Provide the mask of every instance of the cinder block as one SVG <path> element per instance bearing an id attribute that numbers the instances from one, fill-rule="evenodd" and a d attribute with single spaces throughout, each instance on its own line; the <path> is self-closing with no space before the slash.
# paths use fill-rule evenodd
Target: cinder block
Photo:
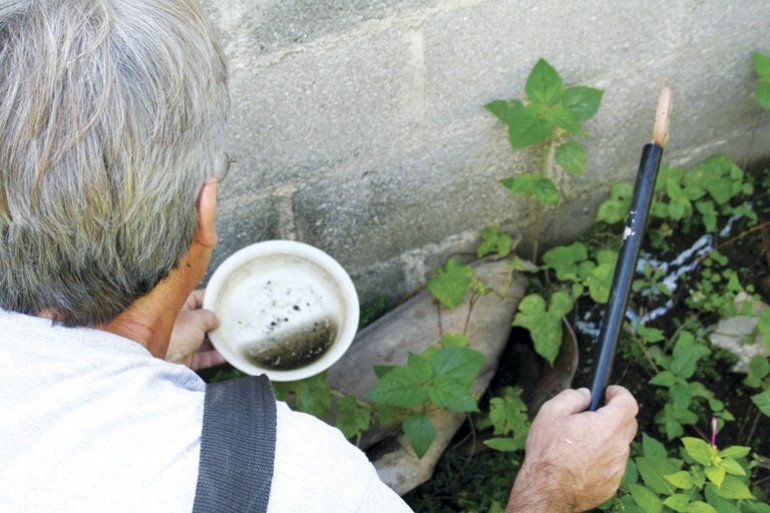
<path id="1" fill-rule="evenodd" d="M 406 50 L 409 44 L 407 34 L 401 31 L 387 31 L 342 41 L 336 46 L 317 46 L 286 55 L 278 62 L 232 72 L 231 154 L 248 173 L 238 177 L 241 190 L 248 190 L 267 182 L 279 183 L 323 173 L 353 158 L 370 157 L 408 139 L 413 123 L 413 73 Z"/>
<path id="2" fill-rule="evenodd" d="M 415 10 L 427 8 L 439 4 L 439 0 L 299 0 L 287 2 L 276 0 L 203 0 L 204 6 L 221 31 L 221 38 L 228 49 L 243 48 L 247 51 L 259 53 L 277 51 L 295 45 L 307 44 L 331 34 L 347 32 L 364 22 L 381 19 L 407 17 Z"/>
<path id="3" fill-rule="evenodd" d="M 513 158 L 504 139 L 480 139 L 483 127 L 478 125 L 467 131 L 451 135 L 435 146 L 417 148 L 407 153 L 365 163 L 349 173 L 313 183 L 299 190 L 295 197 L 294 208 L 299 238 L 322 246 L 354 268 L 362 268 L 376 261 L 389 260 L 407 251 L 440 241 L 450 235 L 471 229 L 475 230 L 509 216 L 510 210 L 517 210 L 499 181 L 512 166 Z"/>

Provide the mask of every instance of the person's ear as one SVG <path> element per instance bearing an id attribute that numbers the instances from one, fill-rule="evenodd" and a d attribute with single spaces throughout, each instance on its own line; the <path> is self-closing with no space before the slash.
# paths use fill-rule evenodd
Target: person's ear
<path id="1" fill-rule="evenodd" d="M 218 183 L 216 179 L 208 179 L 200 190 L 196 206 L 198 214 L 198 223 L 194 240 L 205 247 L 212 247 L 216 245 L 217 241 L 217 237 L 215 227 L 215 220 Z"/>

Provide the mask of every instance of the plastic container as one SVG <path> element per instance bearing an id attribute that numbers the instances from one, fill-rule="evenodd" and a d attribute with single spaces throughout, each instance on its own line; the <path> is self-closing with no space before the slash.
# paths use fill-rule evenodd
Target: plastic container
<path id="1" fill-rule="evenodd" d="M 242 249 L 230 256 L 216 269 L 207 286 L 203 306 L 215 312 L 221 320 L 220 328 L 208 334 L 212 344 L 228 362 L 238 369 L 250 375 L 266 374 L 272 381 L 294 381 L 304 379 L 326 370 L 344 354 L 354 339 L 359 321 L 359 301 L 352 280 L 339 263 L 321 250 L 300 242 L 277 240 L 257 243 Z"/>

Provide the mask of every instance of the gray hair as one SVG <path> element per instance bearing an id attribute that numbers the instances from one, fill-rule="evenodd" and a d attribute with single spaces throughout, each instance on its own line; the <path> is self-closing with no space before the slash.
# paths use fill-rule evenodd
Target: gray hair
<path id="1" fill-rule="evenodd" d="M 52 312 L 56 320 L 72 326 L 92 326 L 108 322 L 161 282 L 187 252 L 197 225 L 196 199 L 205 181 L 221 172 L 225 163 L 224 134 L 228 104 L 226 63 L 223 53 L 196 0 L 0 0 L 0 261 L 0 308 L 28 314 Z"/>

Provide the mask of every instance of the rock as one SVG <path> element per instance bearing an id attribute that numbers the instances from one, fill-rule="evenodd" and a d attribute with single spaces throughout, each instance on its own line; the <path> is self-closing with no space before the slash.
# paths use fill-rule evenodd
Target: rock
<path id="1" fill-rule="evenodd" d="M 740 315 L 720 320 L 710 338 L 711 343 L 730 351 L 738 357 L 738 361 L 731 370 L 740 373 L 748 374 L 748 366 L 751 359 L 754 355 L 770 356 L 769 352 L 757 330 L 759 315 L 770 306 L 760 301 L 756 301 L 744 293 L 740 293 L 734 301 L 738 304 L 748 301 L 751 303 L 754 316 L 748 316 Z"/>
<path id="2" fill-rule="evenodd" d="M 485 391 L 497 369 L 500 356 L 508 341 L 514 316 L 519 302 L 525 293 L 526 281 L 524 277 L 511 271 L 506 261 L 478 263 L 475 274 L 493 292 L 478 298 L 469 315 L 470 301 L 451 311 L 439 306 L 428 292 L 423 290 L 360 332 L 344 357 L 328 370 L 328 379 L 331 387 L 344 393 L 363 397 L 377 381 L 373 365 L 404 365 L 409 352 L 420 354 L 428 347 L 438 343 L 443 332 L 466 332 L 471 347 L 485 354 L 484 364 L 471 390 L 480 395 Z M 402 495 L 430 478 L 437 461 L 465 419 L 465 414 L 437 410 L 430 413 L 430 417 L 437 431 L 436 439 L 422 459 L 418 459 L 411 449 L 405 436 L 392 426 L 382 426 L 362 436 L 360 446 L 365 449 L 389 436 L 395 436 L 394 450 L 380 456 L 374 462 L 381 479 L 398 493 Z"/>

